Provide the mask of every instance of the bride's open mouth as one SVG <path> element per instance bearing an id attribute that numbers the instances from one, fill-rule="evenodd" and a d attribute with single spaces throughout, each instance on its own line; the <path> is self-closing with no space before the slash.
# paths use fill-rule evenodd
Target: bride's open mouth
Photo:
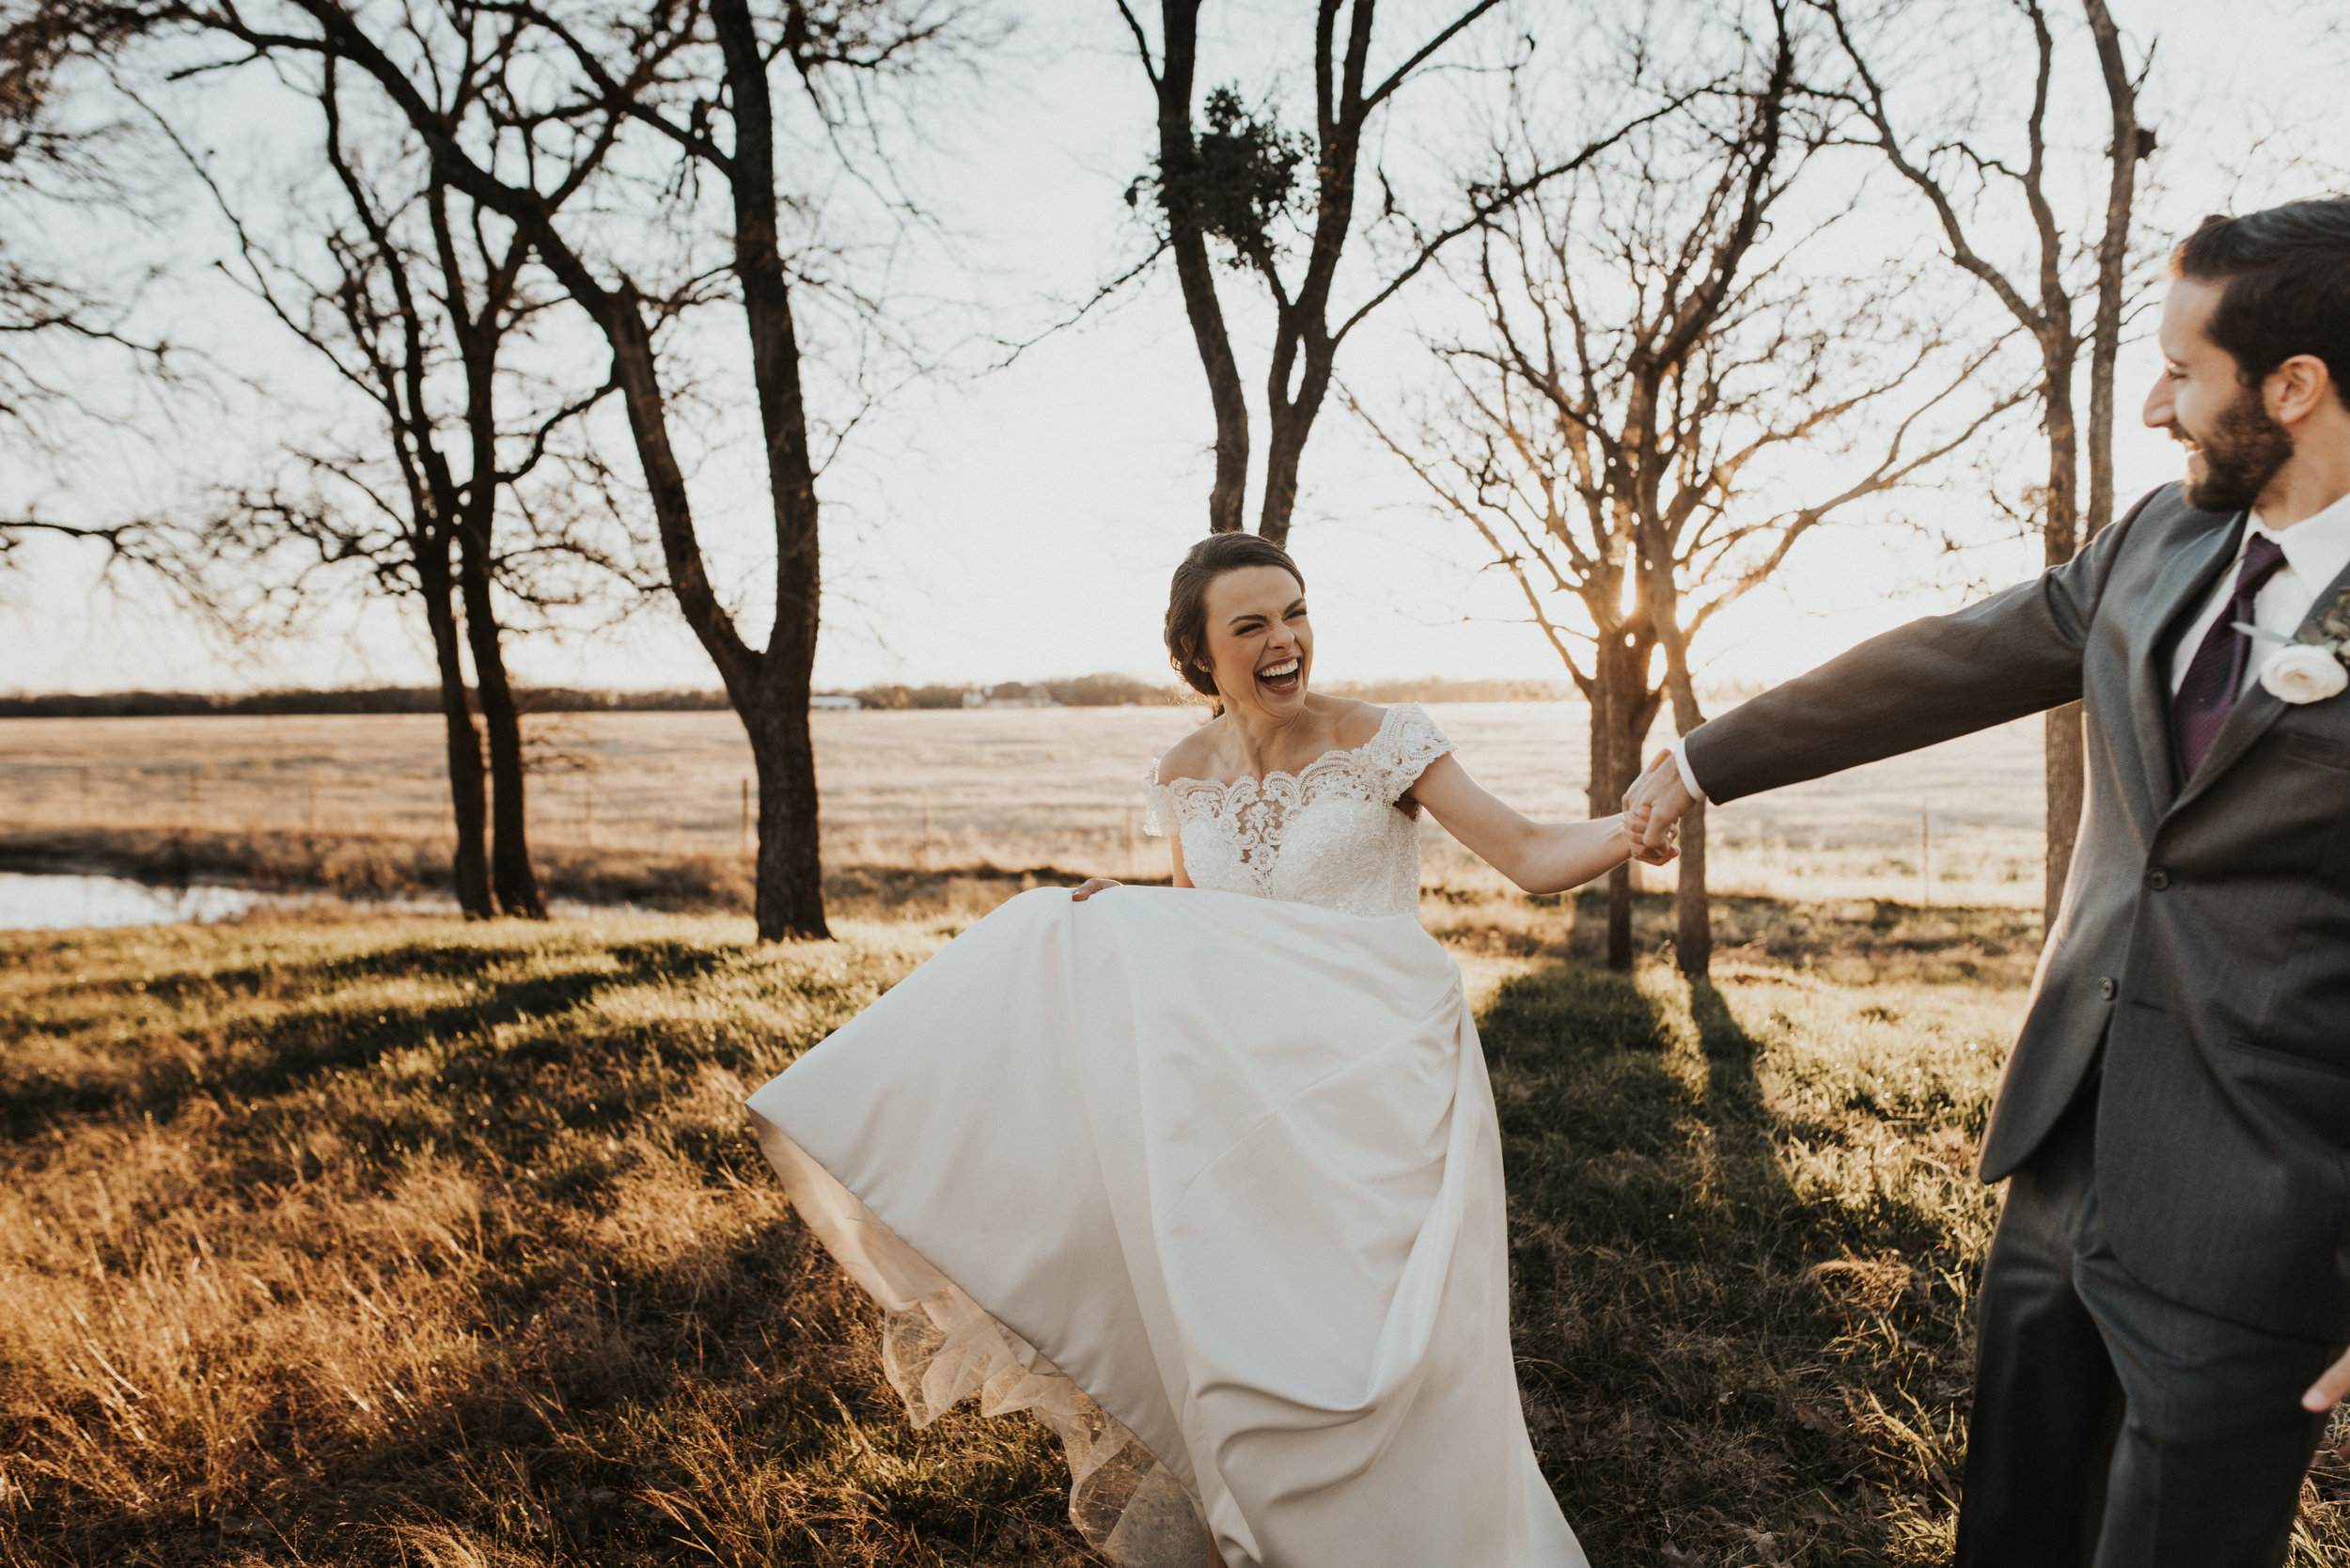
<path id="1" fill-rule="evenodd" d="M 1302 683 L 1302 661 L 1293 655 L 1277 663 L 1261 667 L 1256 671 L 1256 677 L 1261 688 L 1275 695 L 1287 695 L 1296 692 Z"/>

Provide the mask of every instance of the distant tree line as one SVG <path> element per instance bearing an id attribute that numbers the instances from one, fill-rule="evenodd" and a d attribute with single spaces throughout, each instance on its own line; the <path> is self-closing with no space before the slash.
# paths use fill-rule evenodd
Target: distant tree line
<path id="1" fill-rule="evenodd" d="M 278 690 L 238 695 L 141 690 L 96 694 L 0 694 L 0 718 L 101 718 L 200 716 L 441 714 L 445 693 L 436 685 Z M 1324 688 L 1333 694 L 1382 704 L 1407 702 L 1567 701 L 1574 694 L 1564 682 L 1512 680 L 1430 680 L 1336 683 Z M 724 711 L 730 705 L 723 689 L 624 691 L 516 686 L 514 703 L 522 713 Z M 1176 706 L 1194 700 L 1187 688 L 1104 673 L 1032 683 L 1064 707 Z M 962 709 L 973 686 L 961 684 L 887 684 L 821 694 L 854 696 L 866 709 L 888 711 Z M 478 692 L 469 688 L 464 695 L 472 711 L 479 712 Z"/>
<path id="2" fill-rule="evenodd" d="M 1183 701 L 1185 689 L 1170 683 L 1154 684 L 1124 674 L 1101 673 L 1029 683 L 1026 690 L 1042 690 L 1059 706 L 1079 707 L 1174 705 Z M 966 707 L 966 694 L 982 688 L 967 683 L 921 685 L 882 684 L 840 692 L 856 698 L 865 708 L 886 711 L 956 709 Z"/>
<path id="3" fill-rule="evenodd" d="M 1574 688 L 1567 682 L 1533 680 L 1462 680 L 1429 677 L 1424 679 L 1318 683 L 1316 689 L 1326 694 L 1384 705 L 1405 702 L 1546 702 L 1576 699 Z M 1095 674 L 1090 676 L 1030 682 L 1030 690 L 1040 689 L 1063 707 L 1183 706 L 1201 701 L 1189 688 L 1172 683 L 1157 684 L 1120 674 Z M 855 696 L 866 708 L 883 710 L 961 709 L 971 686 L 932 683 L 924 686 L 876 685 L 841 694 Z"/>
<path id="4" fill-rule="evenodd" d="M 1318 688 L 1327 693 L 1384 706 L 1405 702 L 1547 702 L 1576 700 L 1575 689 L 1567 682 L 1521 679 L 1496 680 L 1449 680 L 1433 678 L 1361 682 L 1324 682 Z"/>
<path id="5" fill-rule="evenodd" d="M 444 694 L 439 686 L 382 686 L 312 690 L 281 690 L 241 695 L 152 691 L 130 691 L 89 695 L 70 694 L 0 696 L 0 718 L 82 718 L 175 716 L 442 714 Z M 724 691 L 679 690 L 627 692 L 518 687 L 513 690 L 516 706 L 523 713 L 566 713 L 724 710 L 728 704 Z M 471 711 L 479 713 L 479 693 L 468 687 L 464 695 Z"/>

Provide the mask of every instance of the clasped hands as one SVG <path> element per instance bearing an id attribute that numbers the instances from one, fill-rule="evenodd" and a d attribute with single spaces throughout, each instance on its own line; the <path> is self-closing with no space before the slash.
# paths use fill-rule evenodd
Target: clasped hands
<path id="1" fill-rule="evenodd" d="M 1651 865 L 1666 865 L 1678 855 L 1677 839 L 1680 821 L 1697 803 L 1684 785 L 1680 769 L 1670 750 L 1657 752 L 1647 769 L 1625 794 L 1623 801 L 1624 829 L 1632 843 L 1632 857 Z"/>

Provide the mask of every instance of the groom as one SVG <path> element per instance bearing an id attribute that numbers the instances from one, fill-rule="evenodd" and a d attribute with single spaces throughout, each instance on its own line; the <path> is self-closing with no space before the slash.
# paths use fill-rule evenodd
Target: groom
<path id="1" fill-rule="evenodd" d="M 1980 1291 L 1979 1353 L 1957 1560 L 1962 1568 L 2274 1568 L 2284 1561 L 2301 1479 L 2332 1407 L 2350 1383 L 2350 200 L 2333 198 L 2207 221 L 2177 248 L 2158 337 L 2165 363 L 2143 415 L 2187 447 L 2187 480 L 2154 492 L 2068 563 L 1965 610 L 1892 631 L 1691 732 L 1637 782 L 1626 806 L 1652 806 L 1651 845 L 1698 799 L 1727 801 L 1929 745 L 2079 698 L 2084 702 L 2089 781 L 2076 859 L 1980 1153 L 1983 1180 L 2012 1179 Z"/>

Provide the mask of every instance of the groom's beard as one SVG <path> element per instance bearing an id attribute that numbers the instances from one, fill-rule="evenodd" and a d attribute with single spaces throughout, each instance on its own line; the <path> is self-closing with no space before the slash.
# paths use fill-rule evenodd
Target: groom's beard
<path id="1" fill-rule="evenodd" d="M 2195 442 L 2203 460 L 2204 473 L 2201 479 L 2190 478 L 2186 489 L 2186 503 L 2200 511 L 2228 513 L 2250 509 L 2272 478 L 2295 454 L 2292 434 L 2267 414 L 2259 387 L 2246 387 L 2237 400 L 2223 411 L 2209 432 L 2189 432 L 2175 419 L 2167 429 L 2176 440 Z"/>

